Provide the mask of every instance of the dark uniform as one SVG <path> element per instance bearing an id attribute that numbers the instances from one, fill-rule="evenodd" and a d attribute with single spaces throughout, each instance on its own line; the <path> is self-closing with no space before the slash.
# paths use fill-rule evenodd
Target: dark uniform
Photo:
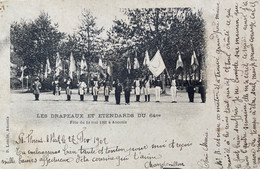
<path id="1" fill-rule="evenodd" d="M 194 94 L 196 90 L 195 87 L 194 83 L 191 81 L 192 82 L 188 83 L 187 92 L 188 92 L 189 102 L 194 102 Z"/>
<path id="2" fill-rule="evenodd" d="M 132 86 L 132 85 L 129 79 L 127 78 L 124 84 L 124 90 L 125 98 L 125 102 L 126 104 L 130 104 L 130 94 Z"/>
<path id="3" fill-rule="evenodd" d="M 114 85 L 115 89 L 115 94 L 116 104 L 120 104 L 120 98 L 122 90 L 122 86 L 119 82 L 118 80 Z"/>
<path id="4" fill-rule="evenodd" d="M 198 91 L 201 95 L 202 104 L 203 103 L 207 102 L 206 101 L 206 87 L 204 83 L 205 82 L 201 82 L 199 86 L 199 90 Z"/>

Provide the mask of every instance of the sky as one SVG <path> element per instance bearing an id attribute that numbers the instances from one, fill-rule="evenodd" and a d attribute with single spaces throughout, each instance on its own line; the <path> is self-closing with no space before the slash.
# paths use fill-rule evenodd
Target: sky
<path id="1" fill-rule="evenodd" d="M 99 28 L 103 27 L 106 30 L 102 33 L 105 34 L 111 27 L 115 18 L 120 19 L 127 19 L 120 11 L 120 6 L 113 3 L 109 3 L 108 1 L 92 0 L 85 1 L 81 0 L 74 1 L 62 0 L 55 0 L 51 1 L 40 1 L 36 3 L 26 1 L 17 1 L 14 3 L 9 3 L 8 8 L 17 10 L 12 10 L 12 15 L 9 15 L 9 22 L 17 21 L 21 21 L 21 19 L 29 20 L 33 20 L 37 18 L 42 10 L 43 11 L 47 12 L 52 20 L 52 23 L 59 23 L 59 30 L 63 32 L 71 34 L 76 31 L 80 23 L 79 19 L 84 8 L 85 9 L 89 9 L 96 18 L 97 18 L 96 23 Z"/>

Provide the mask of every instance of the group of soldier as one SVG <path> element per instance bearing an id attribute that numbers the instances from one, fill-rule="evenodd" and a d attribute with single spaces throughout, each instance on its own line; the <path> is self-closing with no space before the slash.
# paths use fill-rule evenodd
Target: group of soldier
<path id="1" fill-rule="evenodd" d="M 136 98 L 135 102 L 140 102 L 141 91 L 143 91 L 145 98 L 145 102 L 150 102 L 151 98 L 150 96 L 152 85 L 155 89 L 155 101 L 160 103 L 160 97 L 162 90 L 162 81 L 158 77 L 152 81 L 147 75 L 144 79 L 137 78 L 132 82 L 128 77 L 121 83 L 118 79 L 111 84 L 110 80 L 105 80 L 101 81 L 96 77 L 91 80 L 90 83 L 92 91 L 91 92 L 93 96 L 93 101 L 98 101 L 98 95 L 101 85 L 104 89 L 105 102 L 109 102 L 109 97 L 111 92 L 114 86 L 115 92 L 115 96 L 116 104 L 120 104 L 121 97 L 121 93 L 124 93 L 125 100 L 125 104 L 128 105 L 130 104 L 130 98 L 132 87 L 134 87 L 134 91 Z M 84 96 L 86 95 L 87 85 L 82 78 L 80 79 L 77 85 L 78 89 L 78 94 L 80 97 L 80 101 L 84 101 Z M 177 94 L 176 79 L 171 79 L 170 87 L 172 103 L 177 103 Z M 54 78 L 56 79 L 52 83 L 53 89 L 53 93 L 58 101 L 61 93 L 61 86 L 58 78 Z M 33 85 L 33 92 L 35 96 L 35 100 L 38 101 L 41 87 L 41 84 L 37 76 Z M 69 78 L 66 82 L 66 89 L 67 101 L 71 101 L 72 89 L 72 80 Z M 204 83 L 200 82 L 198 91 L 201 95 L 202 104 L 206 102 L 206 89 Z M 187 89 L 188 96 L 190 102 L 194 102 L 194 94 L 196 89 L 195 86 L 189 83 Z"/>

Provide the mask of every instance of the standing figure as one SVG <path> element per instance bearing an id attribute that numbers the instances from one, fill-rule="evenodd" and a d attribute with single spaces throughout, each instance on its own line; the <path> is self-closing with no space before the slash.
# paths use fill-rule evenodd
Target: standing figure
<path id="1" fill-rule="evenodd" d="M 66 91 L 67 97 L 67 101 L 70 101 L 71 100 L 72 90 L 72 83 L 70 78 L 69 78 L 66 83 Z"/>
<path id="2" fill-rule="evenodd" d="M 39 79 L 37 76 L 36 78 L 32 86 L 33 86 L 33 93 L 35 96 L 35 101 L 39 101 L 40 90 L 41 88 L 42 87 L 40 81 L 39 83 Z"/>
<path id="3" fill-rule="evenodd" d="M 98 79 L 97 81 L 97 77 L 96 76 L 93 80 L 92 82 L 91 80 L 92 89 L 93 101 L 97 101 L 98 96 L 98 92 L 100 85 Z"/>
<path id="4" fill-rule="evenodd" d="M 124 84 L 124 88 L 125 100 L 125 104 L 129 105 L 130 103 L 130 94 L 132 86 L 132 85 L 128 77 L 127 78 Z"/>
<path id="5" fill-rule="evenodd" d="M 188 80 L 188 85 L 187 89 L 189 100 L 189 102 L 192 102 L 190 103 L 194 102 L 194 94 L 196 90 L 192 80 L 190 80 L 190 83 Z M 189 78 L 192 79 L 192 76 Z"/>
<path id="6" fill-rule="evenodd" d="M 141 80 L 137 78 L 134 82 L 134 85 L 136 97 L 136 102 L 140 102 L 141 87 Z"/>
<path id="7" fill-rule="evenodd" d="M 115 90 L 115 94 L 116 104 L 118 104 L 119 106 L 120 102 L 120 98 L 122 90 L 122 86 L 119 81 L 119 79 L 117 79 L 116 83 L 114 83 Z"/>
<path id="8" fill-rule="evenodd" d="M 162 83 L 159 77 L 158 76 L 154 83 L 155 87 L 155 90 L 156 102 L 160 102 L 160 94 L 162 87 Z"/>
<path id="9" fill-rule="evenodd" d="M 145 78 L 143 85 L 144 83 L 144 90 L 145 98 L 145 102 L 148 102 L 146 101 L 150 102 L 150 94 L 151 82 L 148 77 L 147 75 L 146 80 Z"/>
<path id="10" fill-rule="evenodd" d="M 108 102 L 109 101 L 109 97 L 111 90 L 111 86 L 109 81 L 108 80 L 104 82 L 104 90 L 105 102 Z"/>
<path id="11" fill-rule="evenodd" d="M 53 82 L 52 81 L 53 89 L 53 95 L 55 95 L 57 100 L 59 100 L 59 98 L 61 90 L 60 83 L 58 78 L 57 76 Z"/>
<path id="12" fill-rule="evenodd" d="M 201 81 L 200 84 L 198 92 L 202 95 L 201 96 L 202 103 L 205 103 L 206 101 L 206 89 L 204 81 Z"/>
<path id="13" fill-rule="evenodd" d="M 171 91 L 172 99 L 172 103 L 177 103 L 177 94 L 176 81 L 174 78 L 171 82 Z"/>
<path id="14" fill-rule="evenodd" d="M 83 101 L 84 101 L 84 98 L 85 90 L 87 86 L 85 82 L 81 79 L 80 78 L 80 82 L 78 84 L 78 93 L 80 96 L 80 100 Z"/>

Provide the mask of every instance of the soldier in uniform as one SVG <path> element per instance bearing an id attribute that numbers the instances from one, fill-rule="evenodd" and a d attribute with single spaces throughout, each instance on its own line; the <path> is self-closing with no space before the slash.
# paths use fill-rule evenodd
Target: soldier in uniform
<path id="1" fill-rule="evenodd" d="M 108 80 L 104 82 L 104 90 L 105 102 L 108 102 L 109 101 L 109 97 L 111 90 L 111 86 L 109 81 Z"/>
<path id="2" fill-rule="evenodd" d="M 162 88 L 162 83 L 159 77 L 157 77 L 154 83 L 155 89 L 156 102 L 160 102 L 160 95 Z"/>
<path id="3" fill-rule="evenodd" d="M 85 82 L 81 79 L 80 78 L 80 82 L 78 84 L 78 93 L 80 96 L 80 100 L 83 101 L 84 101 L 84 98 L 85 90 L 87 86 Z"/>
<path id="4" fill-rule="evenodd" d="M 39 79 L 37 76 L 33 84 L 33 93 L 35 96 L 35 101 L 39 101 L 40 90 L 41 88 L 42 87 L 40 81 L 39 83 Z"/>
<path id="5" fill-rule="evenodd" d="M 177 103 L 177 94 L 176 81 L 175 79 L 172 79 L 171 84 L 171 91 L 172 99 L 172 103 Z"/>
<path id="6" fill-rule="evenodd" d="M 203 79 L 200 83 L 199 87 L 199 91 L 198 91 L 201 95 L 202 104 L 203 103 L 207 102 L 206 101 L 206 89 L 205 84 Z"/>
<path id="7" fill-rule="evenodd" d="M 126 81 L 124 83 L 124 88 L 125 100 L 125 104 L 129 105 L 130 103 L 130 94 L 132 86 L 132 85 L 129 78 L 127 77 Z"/>
<path id="8" fill-rule="evenodd" d="M 70 101 L 71 100 L 72 90 L 72 83 L 70 78 L 69 78 L 66 83 L 66 89 L 67 101 Z"/>
<path id="9" fill-rule="evenodd" d="M 92 82 L 91 80 L 92 88 L 93 101 L 97 101 L 98 96 L 98 92 L 100 85 L 100 84 L 96 76 L 93 80 Z"/>
<path id="10" fill-rule="evenodd" d="M 187 94 L 188 92 L 189 102 L 192 103 L 194 102 L 194 94 L 196 90 L 195 87 L 194 82 L 192 80 L 192 76 L 190 76 L 190 81 L 188 81 Z"/>
<path id="11" fill-rule="evenodd" d="M 151 82 L 148 77 L 147 75 L 146 78 L 143 83 L 144 87 L 145 101 L 146 103 L 147 101 L 150 102 L 150 94 Z"/>
<path id="12" fill-rule="evenodd" d="M 136 79 L 134 82 L 134 85 L 136 97 L 136 102 L 140 102 L 141 87 L 141 80 L 137 78 Z"/>
<path id="13" fill-rule="evenodd" d="M 57 76 L 53 82 L 52 81 L 53 89 L 53 95 L 57 98 L 55 99 L 59 100 L 59 98 L 61 90 L 59 79 Z"/>
<path id="14" fill-rule="evenodd" d="M 120 99 L 122 90 L 122 86 L 119 81 L 119 79 L 117 79 L 116 84 L 115 82 L 113 86 L 115 87 L 115 94 L 116 104 L 118 104 L 119 106 L 120 102 Z"/>

